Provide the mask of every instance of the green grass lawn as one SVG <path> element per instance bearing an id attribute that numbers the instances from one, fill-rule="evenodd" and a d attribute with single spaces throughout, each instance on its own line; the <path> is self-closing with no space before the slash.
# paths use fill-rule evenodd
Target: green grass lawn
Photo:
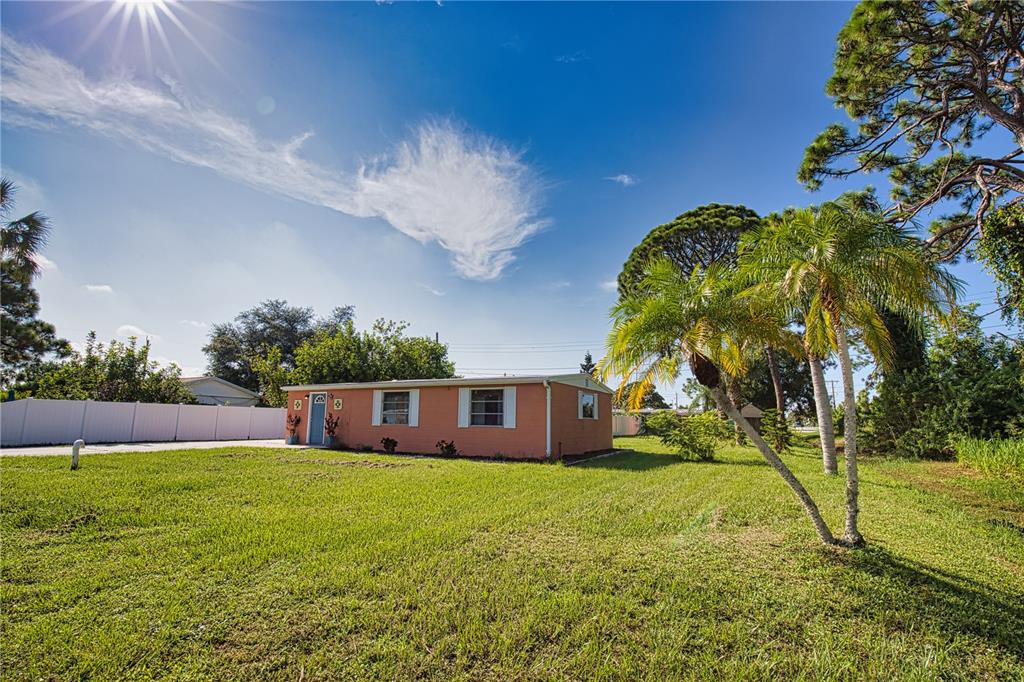
<path id="1" fill-rule="evenodd" d="M 716 463 L 679 462 L 647 439 L 621 439 L 618 445 L 638 450 L 576 466 L 494 463 L 316 451 L 241 449 L 85 456 L 81 471 L 69 472 L 67 457 L 0 459 L 2 519 L 2 678 L 7 679 L 366 679 L 619 679 L 720 678 L 1019 679 L 1024 675 L 1024 491 L 1013 481 L 990 479 L 954 463 L 866 461 L 862 468 L 862 528 L 870 544 L 866 550 L 824 549 L 816 543 L 810 524 L 781 480 L 749 449 L 727 449 Z M 825 479 L 814 453 L 804 449 L 786 458 L 836 525 L 841 520 L 842 478 Z"/>

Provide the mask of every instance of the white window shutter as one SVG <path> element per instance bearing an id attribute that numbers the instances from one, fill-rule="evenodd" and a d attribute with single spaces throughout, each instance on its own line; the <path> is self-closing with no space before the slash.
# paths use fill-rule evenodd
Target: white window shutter
<path id="1" fill-rule="evenodd" d="M 594 404 L 593 419 L 598 419 L 599 417 L 598 409 L 599 403 L 599 393 L 593 393 L 594 400 Z"/>
<path id="2" fill-rule="evenodd" d="M 376 426 L 381 425 L 382 419 L 382 398 L 383 390 L 374 390 L 372 400 L 372 414 L 371 425 Z"/>
<path id="3" fill-rule="evenodd" d="M 419 409 L 419 389 L 411 389 L 409 392 L 409 406 L 408 425 L 411 427 L 418 427 Z"/>
<path id="4" fill-rule="evenodd" d="M 578 411 L 578 419 L 583 419 L 583 391 L 578 391 L 577 403 Z"/>
<path id="5" fill-rule="evenodd" d="M 467 388 L 459 388 L 458 423 L 458 428 L 468 428 L 470 421 L 470 411 L 471 389 Z"/>
<path id="6" fill-rule="evenodd" d="M 504 396 L 504 406 L 503 424 L 504 428 L 511 429 L 516 428 L 516 386 L 503 388 Z"/>

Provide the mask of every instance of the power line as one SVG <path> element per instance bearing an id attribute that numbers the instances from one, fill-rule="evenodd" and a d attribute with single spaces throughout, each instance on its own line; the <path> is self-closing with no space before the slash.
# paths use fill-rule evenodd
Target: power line
<path id="1" fill-rule="evenodd" d="M 568 348 L 580 348 L 601 346 L 606 342 L 602 340 L 600 341 L 585 342 L 575 341 L 532 343 L 498 344 L 478 343 L 467 343 L 463 344 L 455 343 L 448 343 L 449 348 L 465 350 L 509 349 L 525 349 Z"/>
<path id="2" fill-rule="evenodd" d="M 492 368 L 466 367 L 467 368 L 457 367 L 460 371 L 476 371 L 487 372 L 494 371 L 494 372 L 507 371 L 579 371 L 579 366 L 574 367 L 548 367 Z"/>
<path id="3" fill-rule="evenodd" d="M 585 349 L 567 348 L 545 349 L 502 349 L 480 350 L 470 350 L 456 349 L 448 348 L 454 353 L 484 353 L 488 354 L 499 353 L 505 354 L 512 353 L 574 353 L 578 354 Z M 586 347 L 587 351 L 595 347 Z M 600 352 L 600 346 L 597 351 Z"/>

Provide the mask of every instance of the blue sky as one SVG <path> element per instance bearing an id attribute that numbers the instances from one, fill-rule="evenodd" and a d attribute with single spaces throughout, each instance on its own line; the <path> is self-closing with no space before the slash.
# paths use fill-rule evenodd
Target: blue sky
<path id="1" fill-rule="evenodd" d="M 121 34 L 123 5 L 3 2 L 3 171 L 22 185 L 20 208 L 47 212 L 55 227 L 40 285 L 44 317 L 75 342 L 94 329 L 102 340 L 140 332 L 152 337 L 155 355 L 198 374 L 208 327 L 266 298 L 282 298 L 326 313 L 336 305 L 355 305 L 360 325 L 379 317 L 408 320 L 413 334 L 441 334 L 462 374 L 529 373 L 573 370 L 587 349 L 600 356 L 616 274 L 630 250 L 652 227 L 702 203 L 742 203 L 762 213 L 823 200 L 867 182 L 857 177 L 808 194 L 794 179 L 804 147 L 825 124 L 845 119 L 824 94 L 837 32 L 850 14 L 849 4 L 475 4 L 187 3 L 154 10 L 164 34 L 150 30 L 148 55 L 136 9 Z M 992 309 L 994 284 L 978 265 L 955 269 L 969 283 L 966 297 Z"/>

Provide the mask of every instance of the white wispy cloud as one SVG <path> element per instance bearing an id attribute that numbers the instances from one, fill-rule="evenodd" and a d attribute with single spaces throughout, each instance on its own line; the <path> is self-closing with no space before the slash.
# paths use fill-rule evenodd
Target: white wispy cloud
<path id="1" fill-rule="evenodd" d="M 183 319 L 178 322 L 181 324 L 191 326 L 197 328 L 204 328 L 208 327 L 208 323 L 203 321 L 193 320 L 187 319 Z"/>
<path id="2" fill-rule="evenodd" d="M 454 267 L 461 276 L 481 280 L 496 279 L 514 259 L 515 250 L 548 224 L 540 215 L 540 182 L 520 152 L 493 138 L 474 134 L 448 120 L 427 121 L 413 129 L 410 139 L 349 174 L 304 159 L 299 152 L 312 133 L 308 131 L 283 142 L 264 138 L 248 124 L 187 97 L 176 82 L 149 86 L 120 75 L 93 80 L 78 68 L 45 49 L 21 43 L 3 33 L 1 62 L 5 124 L 58 130 L 73 126 L 138 146 L 176 161 L 202 167 L 249 186 L 359 217 L 378 217 L 422 243 L 436 243 L 449 252 Z"/>
<path id="3" fill-rule="evenodd" d="M 639 181 L 636 177 L 628 174 L 620 174 L 612 176 L 608 176 L 603 179 L 618 183 L 626 187 L 632 186 L 638 183 Z"/>
<path id="4" fill-rule="evenodd" d="M 135 325 L 129 324 L 125 324 L 118 327 L 115 332 L 117 336 L 126 338 L 134 336 L 142 340 L 149 339 L 153 341 L 157 341 L 161 340 L 161 336 L 149 332 Z"/>
<path id="5" fill-rule="evenodd" d="M 434 241 L 451 253 L 454 269 L 467 278 L 482 280 L 496 279 L 514 259 L 514 251 L 531 236 L 547 226 L 548 222 L 538 217 L 539 184 L 519 153 L 491 138 L 471 134 L 446 121 L 432 121 L 418 127 L 414 140 L 402 143 L 391 153 L 360 169 L 352 196 L 354 215 L 378 215 L 400 231 L 424 243 Z"/>
<path id="6" fill-rule="evenodd" d="M 559 290 L 567 288 L 571 286 L 571 282 L 567 280 L 558 280 L 542 284 L 541 288 L 546 290 L 553 291 Z"/>
<path id="7" fill-rule="evenodd" d="M 423 289 L 433 295 L 438 297 L 445 296 L 446 292 L 439 290 L 424 283 L 418 282 L 416 284 L 419 288 Z"/>
<path id="8" fill-rule="evenodd" d="M 566 64 L 577 63 L 589 60 L 589 56 L 585 50 L 578 50 L 574 52 L 558 55 L 554 59 L 556 62 Z"/>
<path id="9" fill-rule="evenodd" d="M 104 284 L 87 284 L 83 286 L 85 290 L 91 293 L 108 294 L 112 294 L 114 291 L 112 286 Z"/>
<path id="10" fill-rule="evenodd" d="M 601 282 L 599 286 L 602 290 L 611 292 L 613 291 L 617 291 L 618 285 L 617 281 L 613 279 Z"/>

